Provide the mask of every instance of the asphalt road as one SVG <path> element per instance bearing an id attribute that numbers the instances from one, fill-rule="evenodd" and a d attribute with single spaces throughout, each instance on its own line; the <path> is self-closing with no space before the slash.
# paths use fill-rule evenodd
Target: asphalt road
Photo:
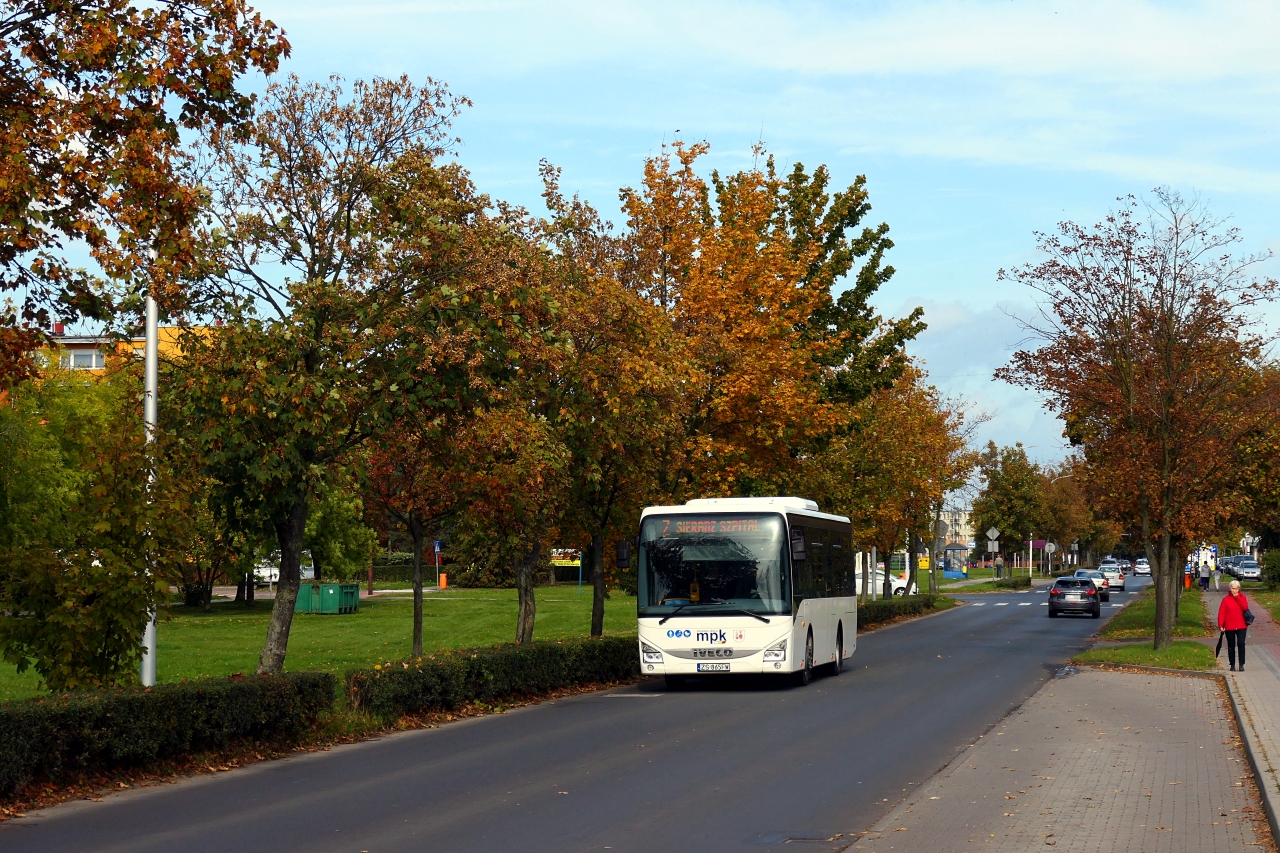
<path id="1" fill-rule="evenodd" d="M 748 681 L 719 683 L 667 694 L 657 679 L 626 689 L 574 697 L 485 718 L 251 766 L 242 770 L 66 805 L 0 824 L 0 847 L 5 853 L 75 851 L 233 851 L 379 853 L 406 851 L 652 851 L 656 853 L 830 849 L 832 845 L 787 844 L 787 839 L 819 839 L 862 831 L 1033 693 L 1102 623 L 1086 617 L 1045 618 L 1045 591 L 962 596 L 974 604 L 862 636 L 848 668 L 841 676 L 817 678 L 805 689 Z"/>

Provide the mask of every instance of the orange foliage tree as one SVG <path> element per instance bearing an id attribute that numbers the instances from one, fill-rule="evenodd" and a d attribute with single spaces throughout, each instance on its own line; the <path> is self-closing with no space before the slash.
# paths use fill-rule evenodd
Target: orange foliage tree
<path id="1" fill-rule="evenodd" d="M 630 231 L 632 287 L 662 309 L 681 340 L 690 375 L 682 381 L 681 430 L 667 444 L 663 491 L 672 497 L 771 491 L 789 479 L 797 453 L 825 441 L 847 422 L 849 404 L 894 381 L 903 369 L 902 344 L 923 330 L 919 309 L 903 320 L 885 323 L 868 306 L 869 297 L 894 271 L 881 263 L 889 242 L 886 226 L 856 230 L 869 209 L 864 179 L 831 198 L 826 192 L 827 172 L 821 167 L 810 176 L 799 163 L 785 179 L 776 173 L 773 161 L 723 178 L 714 171 L 708 183 L 693 168 L 709 146 L 677 144 L 646 163 L 642 190 L 623 190 L 623 205 Z M 832 287 L 860 262 L 851 287 L 837 298 Z"/>
<path id="2" fill-rule="evenodd" d="M 23 291 L 19 311 L 0 314 L 0 387 L 33 368 L 18 357 L 53 317 L 70 321 L 82 315 L 105 318 L 113 307 L 104 284 L 63 257 L 68 243 L 82 244 L 112 281 L 142 284 L 144 249 L 157 248 L 160 260 L 147 272 L 165 281 L 192 260 L 190 230 L 201 206 L 200 194 L 183 173 L 180 130 L 238 124 L 251 114 L 253 97 L 236 90 L 237 79 L 253 67 L 271 74 L 289 48 L 280 30 L 239 0 L 174 0 L 150 5 L 118 0 L 21 0 L 6 3 L 0 21 L 0 90 L 0 287 L 0 291 Z M 165 288 L 160 295 L 175 298 L 178 292 Z"/>
<path id="3" fill-rule="evenodd" d="M 1083 449 L 1091 477 L 1090 491 L 1109 515 L 1135 532 L 1153 567 L 1156 589 L 1155 648 L 1169 647 L 1175 622 L 1183 551 L 1242 511 L 1240 474 L 1250 468 L 1249 452 L 1280 423 L 1280 387 L 1263 367 L 1264 339 L 1251 331 L 1253 306 L 1274 296 L 1277 283 L 1250 275 L 1257 258 L 1236 259 L 1229 251 L 1240 235 L 1168 190 L 1157 190 L 1147 223 L 1139 221 L 1137 203 L 1132 199 L 1092 229 L 1064 222 L 1058 234 L 1038 237 L 1045 261 L 1001 274 L 1033 289 L 1043 297 L 1040 319 L 1028 324 L 1043 344 L 1020 352 L 997 375 L 1045 394 L 1047 407 L 1063 418 L 1069 439 Z"/>

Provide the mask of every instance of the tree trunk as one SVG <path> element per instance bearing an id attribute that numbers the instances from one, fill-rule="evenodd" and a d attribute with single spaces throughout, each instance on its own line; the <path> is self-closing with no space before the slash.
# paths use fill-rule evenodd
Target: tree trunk
<path id="1" fill-rule="evenodd" d="M 281 555 L 280 572 L 269 627 L 256 672 L 260 674 L 279 673 L 283 670 L 296 600 L 300 584 L 300 562 L 305 525 L 310 505 L 310 496 L 304 491 L 299 496 L 289 515 L 275 525 Z"/>
<path id="2" fill-rule="evenodd" d="M 892 582 L 891 578 L 892 572 L 892 562 L 893 550 L 891 547 L 885 559 L 886 564 L 882 592 L 882 598 L 887 599 L 892 599 Z"/>
<path id="3" fill-rule="evenodd" d="M 251 571 L 244 575 L 245 583 L 245 597 L 244 602 L 247 607 L 253 607 L 255 603 L 256 587 L 256 578 L 254 572 Z"/>
<path id="4" fill-rule="evenodd" d="M 407 525 L 412 539 L 413 555 L 413 615 L 412 656 L 420 659 L 423 655 L 422 640 L 423 594 L 422 554 L 424 545 L 424 534 L 422 522 L 416 513 L 410 513 Z"/>
<path id="5" fill-rule="evenodd" d="M 603 533 L 593 533 L 591 540 L 593 599 L 590 634 L 593 638 L 602 636 L 603 630 L 605 591 L 604 548 L 604 540 Z"/>
<path id="6" fill-rule="evenodd" d="M 246 601 L 245 590 L 245 575 L 241 574 L 237 584 L 237 590 L 234 602 L 237 603 L 243 603 Z"/>
<path id="7" fill-rule="evenodd" d="M 534 571 L 540 557 L 541 543 L 535 542 L 529 554 L 517 564 L 516 581 L 519 609 L 515 643 L 520 644 L 532 642 L 534 634 L 536 607 L 534 581 Z"/>
<path id="8" fill-rule="evenodd" d="M 864 603 L 870 600 L 870 571 L 869 567 L 872 556 L 871 552 L 861 553 L 861 575 L 862 581 L 861 588 L 861 602 Z"/>
<path id="9" fill-rule="evenodd" d="M 914 533 L 908 533 L 908 555 L 907 562 L 908 574 L 906 592 L 909 594 L 914 585 L 918 590 L 917 577 L 918 579 L 918 551 L 920 540 L 918 536 Z"/>

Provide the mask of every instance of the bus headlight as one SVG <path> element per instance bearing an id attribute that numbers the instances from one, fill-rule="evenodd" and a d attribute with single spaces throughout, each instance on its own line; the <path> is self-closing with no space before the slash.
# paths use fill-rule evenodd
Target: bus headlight
<path id="1" fill-rule="evenodd" d="M 764 652 L 764 662 L 780 662 L 786 660 L 787 639 L 785 638 L 767 648 Z"/>
<path id="2" fill-rule="evenodd" d="M 649 664 L 655 663 L 659 664 L 663 663 L 663 654 L 658 650 L 641 640 L 641 654 L 643 662 Z"/>

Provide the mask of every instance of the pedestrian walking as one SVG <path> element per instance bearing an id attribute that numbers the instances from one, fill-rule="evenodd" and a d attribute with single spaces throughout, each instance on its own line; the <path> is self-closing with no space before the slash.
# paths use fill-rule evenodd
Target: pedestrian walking
<path id="1" fill-rule="evenodd" d="M 1253 620 L 1253 616 L 1249 609 L 1249 602 L 1241 590 L 1239 581 L 1233 579 L 1229 586 L 1229 594 L 1222 599 L 1217 619 L 1219 627 L 1226 637 L 1231 671 L 1244 672 L 1246 636 L 1248 626 Z M 1236 667 L 1237 648 L 1239 653 L 1239 671 Z"/>
<path id="2" fill-rule="evenodd" d="M 1200 566 L 1199 571 L 1199 583 L 1200 587 L 1203 591 L 1207 591 L 1209 586 L 1209 579 L 1211 571 L 1208 561 L 1203 561 Z"/>
<path id="3" fill-rule="evenodd" d="M 1213 584 L 1215 592 L 1219 590 L 1219 584 L 1221 576 L 1221 570 L 1215 561 L 1213 569 Z"/>

